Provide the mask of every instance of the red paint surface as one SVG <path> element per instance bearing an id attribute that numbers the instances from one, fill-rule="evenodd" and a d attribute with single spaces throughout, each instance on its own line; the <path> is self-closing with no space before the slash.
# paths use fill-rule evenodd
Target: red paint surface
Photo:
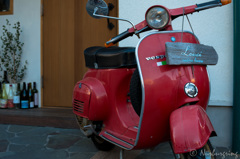
<path id="1" fill-rule="evenodd" d="M 165 59 L 146 60 L 146 57 L 150 57 L 154 56 L 165 55 L 165 42 L 171 42 L 171 38 L 175 36 L 176 42 L 181 42 L 182 32 L 167 32 L 165 33 L 157 33 L 149 36 L 144 39 L 141 43 L 138 49 L 138 57 L 140 64 L 142 74 L 144 83 L 145 93 L 145 103 L 143 117 L 141 126 L 140 133 L 139 141 L 136 147 L 140 149 L 155 146 L 161 142 L 165 141 L 170 140 L 170 132 L 169 119 L 170 115 L 173 111 L 186 104 L 194 102 L 199 104 L 205 109 L 206 109 L 209 97 L 209 81 L 206 69 L 206 66 L 194 66 L 194 75 L 192 70 L 192 66 L 171 66 L 167 65 L 161 66 L 157 66 L 157 62 L 165 61 Z M 198 87 L 199 93 L 196 98 L 191 98 L 186 95 L 184 91 L 184 87 L 186 83 L 191 82 L 194 77 L 195 81 L 195 85 Z M 192 34 L 184 32 L 182 41 L 190 43 L 197 43 L 195 38 Z"/>
<path id="2" fill-rule="evenodd" d="M 172 113 L 170 118 L 171 132 L 171 139 L 173 146 L 174 151 L 177 155 L 178 154 L 189 152 L 202 148 L 207 142 L 214 129 L 207 115 L 205 110 L 201 107 L 197 105 L 193 105 L 195 106 L 187 106 L 176 110 Z"/>
<path id="3" fill-rule="evenodd" d="M 144 106 L 141 118 L 135 113 L 130 101 L 129 95 L 130 80 L 134 70 L 125 68 L 119 69 L 89 69 L 82 80 L 75 86 L 73 97 L 74 113 L 78 115 L 94 121 L 103 121 L 104 126 L 99 135 L 105 139 L 117 145 L 126 149 L 145 149 L 153 147 L 162 142 L 172 140 L 174 149 L 176 153 L 181 153 L 193 150 L 199 148 L 206 142 L 210 135 L 214 130 L 205 112 L 209 98 L 209 81 L 206 66 L 197 65 L 191 66 L 169 66 L 171 65 L 158 66 L 157 63 L 167 60 L 165 58 L 161 59 L 146 60 L 147 57 L 153 57 L 165 55 L 165 42 L 171 42 L 171 38 L 175 38 L 176 42 L 195 43 L 200 43 L 192 34 L 185 32 L 184 33 L 172 31 L 171 20 L 165 30 L 171 30 L 167 32 L 157 32 L 144 38 L 139 45 L 136 59 L 139 61 L 139 66 L 142 77 L 142 81 L 144 89 Z M 193 81 L 198 88 L 199 93 L 196 98 L 191 98 L 186 95 L 183 87 L 188 83 Z M 183 8 L 178 8 L 169 10 L 170 16 L 175 17 L 183 14 Z M 187 14 L 195 12 L 196 5 L 184 7 L 184 13 Z M 138 31 L 147 26 L 145 19 L 135 27 Z M 76 111 L 75 107 L 79 108 L 74 99 L 80 102 L 82 112 Z M 135 31 L 132 27 L 129 32 Z M 192 105 L 179 108 L 188 104 Z M 191 130 L 194 125 L 194 131 Z M 183 119 L 182 115 L 186 116 Z"/>

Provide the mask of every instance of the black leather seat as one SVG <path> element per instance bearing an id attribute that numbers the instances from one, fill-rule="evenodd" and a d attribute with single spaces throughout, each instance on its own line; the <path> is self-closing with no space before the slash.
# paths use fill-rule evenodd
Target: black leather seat
<path id="1" fill-rule="evenodd" d="M 91 47 L 87 48 L 84 52 L 86 66 L 89 68 L 101 69 L 120 68 L 132 68 L 136 67 L 135 52 L 135 48 L 133 47 L 112 47 L 108 48 L 95 46 L 96 47 Z"/>

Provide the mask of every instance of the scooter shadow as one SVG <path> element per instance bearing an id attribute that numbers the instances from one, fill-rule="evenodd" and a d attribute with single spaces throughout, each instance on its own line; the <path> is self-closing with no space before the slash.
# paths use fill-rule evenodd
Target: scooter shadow
<path id="1" fill-rule="evenodd" d="M 159 144 L 157 147 L 153 148 L 155 149 L 141 150 L 123 151 L 123 159 L 174 159 L 174 156 L 170 146 L 168 142 L 167 142 Z M 116 159 L 120 158 L 120 154 L 121 148 L 117 147 L 114 148 L 114 149 L 108 152 L 99 151 L 90 159 Z"/>

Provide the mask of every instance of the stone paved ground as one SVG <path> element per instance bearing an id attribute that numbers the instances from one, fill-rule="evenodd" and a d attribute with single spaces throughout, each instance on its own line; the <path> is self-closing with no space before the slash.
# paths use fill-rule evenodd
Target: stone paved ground
<path id="1" fill-rule="evenodd" d="M 48 127 L 19 126 L 17 125 L 0 125 L 0 159 L 118 159 L 120 150 L 118 147 L 109 152 L 102 152 L 97 150 L 92 143 L 90 139 L 87 138 L 81 134 L 80 130 L 76 129 L 64 129 Z M 164 143 L 157 146 L 153 151 L 124 151 L 124 159 L 174 159 L 172 152 L 168 143 Z M 225 148 L 217 148 L 222 152 L 229 152 L 229 150 Z M 225 159 L 236 159 L 236 156 L 229 156 Z M 223 156 L 219 154 L 218 159 L 224 158 Z"/>

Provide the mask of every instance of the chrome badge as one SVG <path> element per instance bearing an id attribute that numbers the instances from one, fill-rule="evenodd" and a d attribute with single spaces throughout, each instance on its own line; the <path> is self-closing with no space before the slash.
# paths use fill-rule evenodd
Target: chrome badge
<path id="1" fill-rule="evenodd" d="M 167 56 L 163 55 L 160 55 L 158 56 L 146 57 L 146 60 L 149 60 L 147 61 L 152 60 L 159 59 L 163 59 Z"/>

